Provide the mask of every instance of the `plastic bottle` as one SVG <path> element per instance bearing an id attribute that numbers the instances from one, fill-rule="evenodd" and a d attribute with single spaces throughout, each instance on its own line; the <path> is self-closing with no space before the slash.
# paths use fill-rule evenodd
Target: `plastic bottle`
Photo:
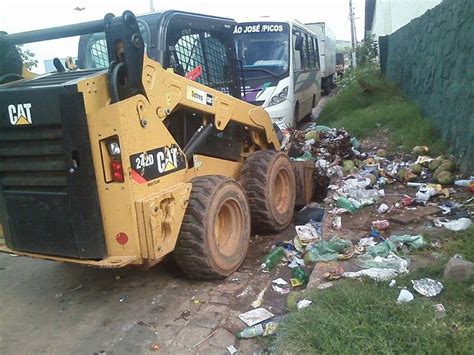
<path id="1" fill-rule="evenodd" d="M 257 325 L 250 327 L 245 328 L 243 331 L 237 333 L 236 337 L 239 339 L 246 339 L 256 337 L 264 334 L 264 329 L 262 324 L 257 324 Z"/>
<path id="2" fill-rule="evenodd" d="M 351 202 L 347 199 L 343 197 L 339 197 L 336 202 L 336 204 L 337 206 L 346 210 L 351 213 L 353 213 L 356 209 Z"/>
<path id="3" fill-rule="evenodd" d="M 280 321 L 286 317 L 284 315 L 280 315 L 274 317 L 269 320 L 263 322 L 254 326 L 245 328 L 243 331 L 237 333 L 236 336 L 239 339 L 246 339 L 255 337 L 260 336 L 266 336 L 275 334 L 277 330 Z"/>
<path id="4" fill-rule="evenodd" d="M 471 184 L 470 183 L 474 182 L 474 176 L 471 176 L 470 179 L 456 180 L 454 183 L 456 186 L 467 187 Z"/>
<path id="5" fill-rule="evenodd" d="M 262 269 L 272 270 L 281 260 L 285 254 L 284 248 L 280 246 L 275 248 L 267 255 L 267 256 L 264 262 L 261 266 Z"/>

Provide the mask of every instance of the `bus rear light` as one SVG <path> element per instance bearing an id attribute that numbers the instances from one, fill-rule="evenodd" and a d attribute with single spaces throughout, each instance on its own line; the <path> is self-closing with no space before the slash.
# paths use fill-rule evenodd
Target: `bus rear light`
<path id="1" fill-rule="evenodd" d="M 112 180 L 115 182 L 124 182 L 124 175 L 122 162 L 118 160 L 111 160 L 110 164 L 111 166 Z"/>

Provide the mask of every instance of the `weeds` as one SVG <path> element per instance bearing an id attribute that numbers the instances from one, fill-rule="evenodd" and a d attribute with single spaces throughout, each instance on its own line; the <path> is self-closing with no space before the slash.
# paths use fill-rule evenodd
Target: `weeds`
<path id="1" fill-rule="evenodd" d="M 339 128 L 343 127 L 359 138 L 367 138 L 374 134 L 380 129 L 384 130 L 389 136 L 391 144 L 391 149 L 403 152 L 410 151 L 414 145 L 426 145 L 430 147 L 432 154 L 437 155 L 446 152 L 446 145 L 440 138 L 439 133 L 431 121 L 425 118 L 417 105 L 405 99 L 397 87 L 380 76 L 378 69 L 375 65 L 348 71 L 339 83 L 339 92 L 325 107 L 320 116 L 320 123 Z"/>
<path id="2" fill-rule="evenodd" d="M 313 304 L 306 309 L 291 313 L 281 325 L 272 345 L 275 353 L 288 353 L 319 354 L 332 353 L 339 354 L 368 353 L 395 354 L 404 353 L 465 354 L 473 352 L 472 340 L 474 336 L 474 277 L 466 283 L 443 279 L 444 268 L 449 257 L 455 254 L 461 254 L 468 260 L 474 261 L 474 226 L 463 232 L 448 232 L 441 236 L 443 243 L 443 254 L 434 262 L 397 278 L 397 287 L 391 288 L 386 283 L 376 283 L 372 281 L 341 280 L 332 288 L 324 290 L 313 290 L 303 297 L 313 300 Z M 411 280 L 427 277 L 441 280 L 444 286 L 443 292 L 431 299 L 419 295 L 411 288 Z M 395 302 L 401 287 L 406 287 L 415 294 L 415 300 L 407 304 L 400 305 Z M 446 308 L 446 316 L 442 318 L 438 317 L 433 306 L 439 302 Z"/>

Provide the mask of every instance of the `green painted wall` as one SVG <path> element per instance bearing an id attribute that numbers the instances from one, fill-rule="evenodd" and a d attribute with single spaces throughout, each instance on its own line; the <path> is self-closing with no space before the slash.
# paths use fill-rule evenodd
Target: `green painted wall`
<path id="1" fill-rule="evenodd" d="M 380 47 L 381 70 L 404 91 L 408 98 L 418 103 L 426 116 L 431 118 L 439 128 L 443 137 L 449 144 L 452 153 L 458 157 L 463 171 L 474 174 L 474 0 L 444 0 L 441 4 L 423 14 L 389 36 L 381 37 Z"/>

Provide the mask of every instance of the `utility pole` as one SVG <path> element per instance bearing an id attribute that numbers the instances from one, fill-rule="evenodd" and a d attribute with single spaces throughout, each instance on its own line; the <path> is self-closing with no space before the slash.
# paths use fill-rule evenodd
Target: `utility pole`
<path id="1" fill-rule="evenodd" d="M 154 0 L 149 0 L 150 12 L 155 12 L 154 4 Z"/>
<path id="2" fill-rule="evenodd" d="M 350 13 L 349 13 L 351 25 L 351 42 L 352 48 L 351 52 L 352 66 L 354 68 L 356 68 L 357 64 L 356 55 L 356 49 L 357 41 L 355 23 L 354 15 L 354 11 L 352 3 L 352 0 L 349 0 L 349 3 Z"/>

